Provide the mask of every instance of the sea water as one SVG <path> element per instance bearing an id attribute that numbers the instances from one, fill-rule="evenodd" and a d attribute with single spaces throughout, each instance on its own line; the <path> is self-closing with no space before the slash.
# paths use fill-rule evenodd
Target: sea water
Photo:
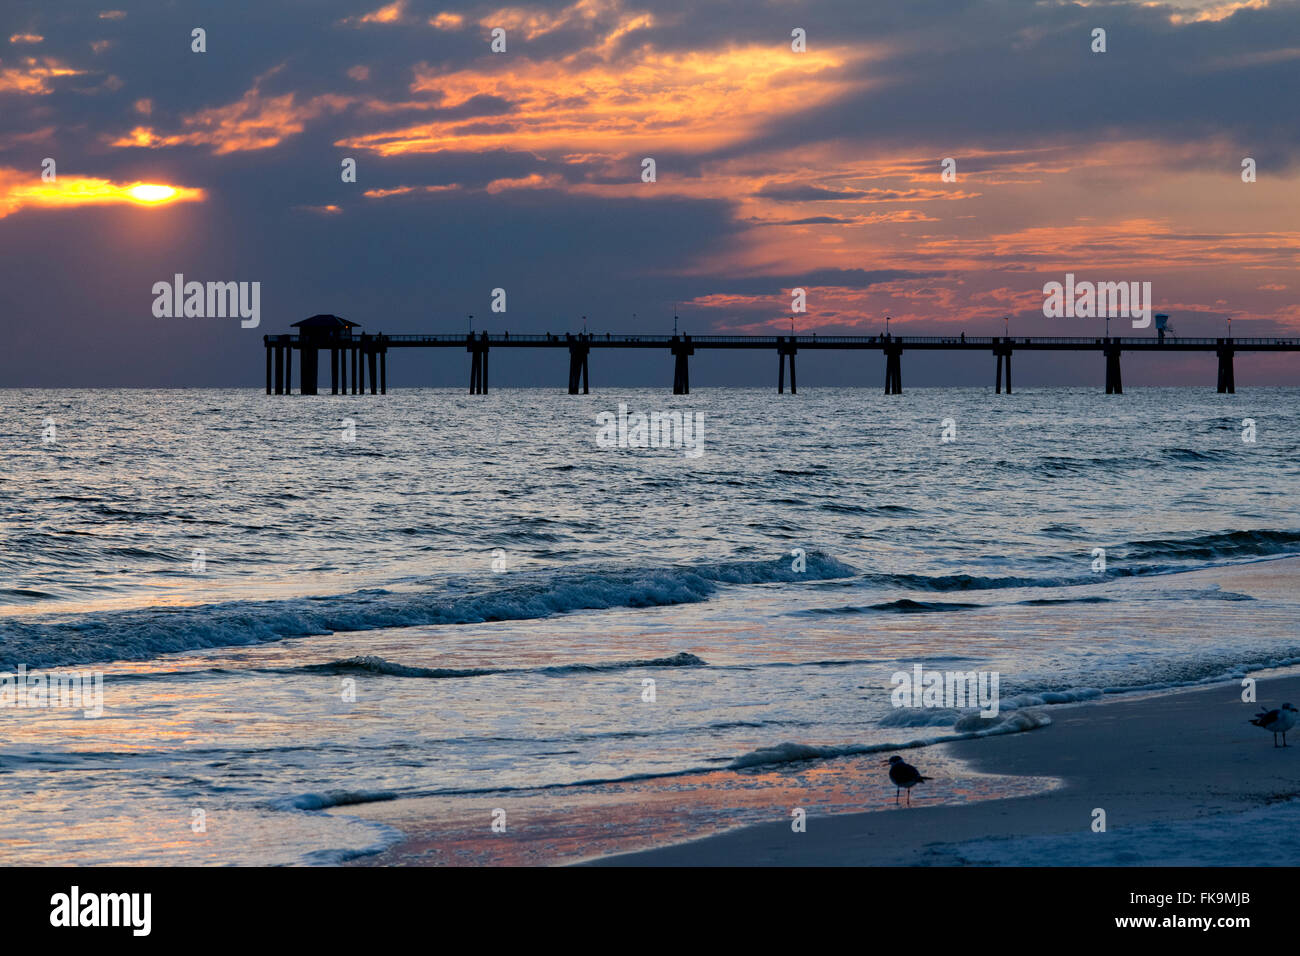
<path id="1" fill-rule="evenodd" d="M 0 850 L 6 863 L 323 863 L 382 848 L 396 836 L 387 826 L 347 815 L 346 806 L 405 797 L 530 791 L 559 806 L 576 785 L 817 759 L 986 730 L 1030 730 L 1058 703 L 1206 681 L 1300 658 L 1299 598 L 1242 594 L 1185 572 L 1300 553 L 1300 389 L 1135 389 L 1120 397 L 1072 387 L 993 395 L 986 389 L 922 389 L 888 397 L 873 389 L 812 389 L 780 396 L 769 389 L 609 390 L 582 396 L 503 388 L 481 397 L 443 389 L 398 389 L 385 396 L 269 397 L 256 390 L 0 390 L 0 671 L 74 670 L 102 674 L 103 715 L 66 707 L 0 707 Z M 975 724 L 961 707 L 893 707 L 891 677 L 917 669 L 998 674 L 997 723 Z M 600 441 L 602 413 L 616 415 L 692 416 L 702 453 Z"/>

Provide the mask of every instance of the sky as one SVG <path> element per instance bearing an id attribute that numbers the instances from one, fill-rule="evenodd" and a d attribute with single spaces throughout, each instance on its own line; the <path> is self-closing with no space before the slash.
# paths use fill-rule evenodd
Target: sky
<path id="1" fill-rule="evenodd" d="M 1300 3 L 1273 0 L 1083 3 L 1030 0 L 585 0 L 512 6 L 431 2 L 45 3 L 8 0 L 0 16 L 0 386 L 261 386 L 264 373 L 262 338 L 316 312 L 342 315 L 372 332 L 570 331 L 667 332 L 678 321 L 690 333 L 789 331 L 792 288 L 806 289 L 806 311 L 792 316 L 799 334 L 877 334 L 947 334 L 1102 335 L 1102 318 L 1044 318 L 1044 283 L 1065 280 L 1150 282 L 1154 303 L 1180 335 L 1252 335 L 1300 334 L 1296 271 L 1299 242 Z M 180 273 L 190 282 L 260 282 L 260 327 L 243 328 L 238 317 L 156 317 L 153 286 Z M 800 385 L 883 385 L 883 359 L 877 353 L 801 353 Z M 1127 356 L 1124 384 L 1214 386 L 1214 355 Z M 456 349 L 391 354 L 390 385 L 468 385 L 468 356 Z M 904 385 L 992 384 L 993 356 L 904 355 Z M 1016 359 L 1017 385 L 1102 383 L 1101 356 L 1039 353 Z M 773 357 L 745 352 L 696 357 L 692 385 L 775 385 Z M 672 357 L 596 352 L 592 384 L 672 386 Z M 566 385 L 567 356 L 503 351 L 494 356 L 492 385 Z M 1237 384 L 1300 384 L 1300 355 L 1239 355 Z M 1119 318 L 1112 334 L 1148 335 Z M 505 313 L 492 311 L 493 289 L 505 289 Z M 504 31 L 504 52 L 492 50 L 493 30 Z"/>

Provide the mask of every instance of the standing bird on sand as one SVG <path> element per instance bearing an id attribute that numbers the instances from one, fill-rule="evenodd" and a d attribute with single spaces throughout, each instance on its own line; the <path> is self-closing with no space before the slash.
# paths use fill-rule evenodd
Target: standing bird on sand
<path id="1" fill-rule="evenodd" d="M 1286 747 L 1286 733 L 1295 726 L 1300 712 L 1289 703 L 1283 703 L 1281 708 L 1268 711 L 1261 711 L 1250 723 L 1272 733 L 1274 737 L 1274 746 L 1278 747 L 1277 738 L 1278 733 L 1282 734 L 1282 742 L 1281 746 Z"/>
<path id="2" fill-rule="evenodd" d="M 916 768 L 905 762 L 898 755 L 889 758 L 886 764 L 890 767 L 889 777 L 896 786 L 896 806 L 899 801 L 899 795 L 905 789 L 908 794 L 907 805 L 910 806 L 910 790 L 914 785 L 931 779 L 920 774 Z"/>

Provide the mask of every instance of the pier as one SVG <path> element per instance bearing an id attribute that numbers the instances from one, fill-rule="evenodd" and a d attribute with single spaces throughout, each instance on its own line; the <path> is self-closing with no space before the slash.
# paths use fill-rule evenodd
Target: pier
<path id="1" fill-rule="evenodd" d="M 1235 393 L 1234 359 L 1237 352 L 1300 352 L 1300 338 L 1178 338 L 1170 336 L 1130 337 L 895 336 L 792 335 L 529 333 L 368 334 L 356 323 L 331 315 L 318 315 L 293 324 L 296 333 L 265 336 L 267 394 L 291 394 L 294 352 L 299 354 L 301 395 L 318 395 L 318 357 L 323 350 L 330 354 L 330 393 L 348 393 L 351 368 L 351 394 L 365 394 L 367 383 L 371 394 L 386 394 L 387 353 L 390 349 L 463 348 L 471 355 L 469 383 L 470 394 L 488 394 L 490 351 L 502 348 L 569 350 L 568 394 L 588 394 L 590 352 L 601 349 L 640 349 L 665 353 L 673 358 L 673 394 L 690 394 L 689 358 L 699 349 L 759 350 L 777 353 L 778 360 L 777 392 L 784 393 L 788 364 L 790 393 L 797 393 L 795 362 L 799 351 L 820 350 L 879 351 L 884 358 L 884 393 L 902 394 L 902 359 L 904 352 L 945 350 L 991 354 L 995 360 L 995 393 L 1012 392 L 1011 359 L 1014 352 L 1056 351 L 1095 352 L 1105 361 L 1105 394 L 1122 394 L 1121 354 L 1125 352 L 1214 352 L 1218 359 L 1218 393 Z"/>

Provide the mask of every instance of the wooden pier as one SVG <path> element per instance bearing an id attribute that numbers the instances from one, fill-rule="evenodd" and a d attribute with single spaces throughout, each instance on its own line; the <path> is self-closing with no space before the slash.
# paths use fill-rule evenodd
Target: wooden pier
<path id="1" fill-rule="evenodd" d="M 800 350 L 878 350 L 885 357 L 885 394 L 902 394 L 902 356 L 905 351 L 975 351 L 993 355 L 996 363 L 995 392 L 1011 394 L 1011 354 L 1018 351 L 1096 351 L 1105 359 L 1105 394 L 1123 394 L 1120 355 L 1124 352 L 1214 352 L 1218 358 L 1218 393 L 1235 393 L 1234 358 L 1237 352 L 1300 352 L 1300 338 L 1052 337 L 770 335 L 702 335 L 559 333 L 366 334 L 357 324 L 332 315 L 317 315 L 292 325 L 298 333 L 265 336 L 267 394 L 291 394 L 294 351 L 299 353 L 301 395 L 318 394 L 317 367 L 320 352 L 330 352 L 330 393 L 348 393 L 350 365 L 352 394 L 364 394 L 368 378 L 370 394 L 386 394 L 386 361 L 389 348 L 464 348 L 471 356 L 469 393 L 488 394 L 490 351 L 498 348 L 566 349 L 570 352 L 568 394 L 589 394 L 589 356 L 593 349 L 643 349 L 665 351 L 674 359 L 673 394 L 690 394 L 689 357 L 699 349 L 742 349 L 775 351 L 778 357 L 778 393 L 784 393 L 787 363 L 791 395 L 797 393 L 795 361 Z"/>

